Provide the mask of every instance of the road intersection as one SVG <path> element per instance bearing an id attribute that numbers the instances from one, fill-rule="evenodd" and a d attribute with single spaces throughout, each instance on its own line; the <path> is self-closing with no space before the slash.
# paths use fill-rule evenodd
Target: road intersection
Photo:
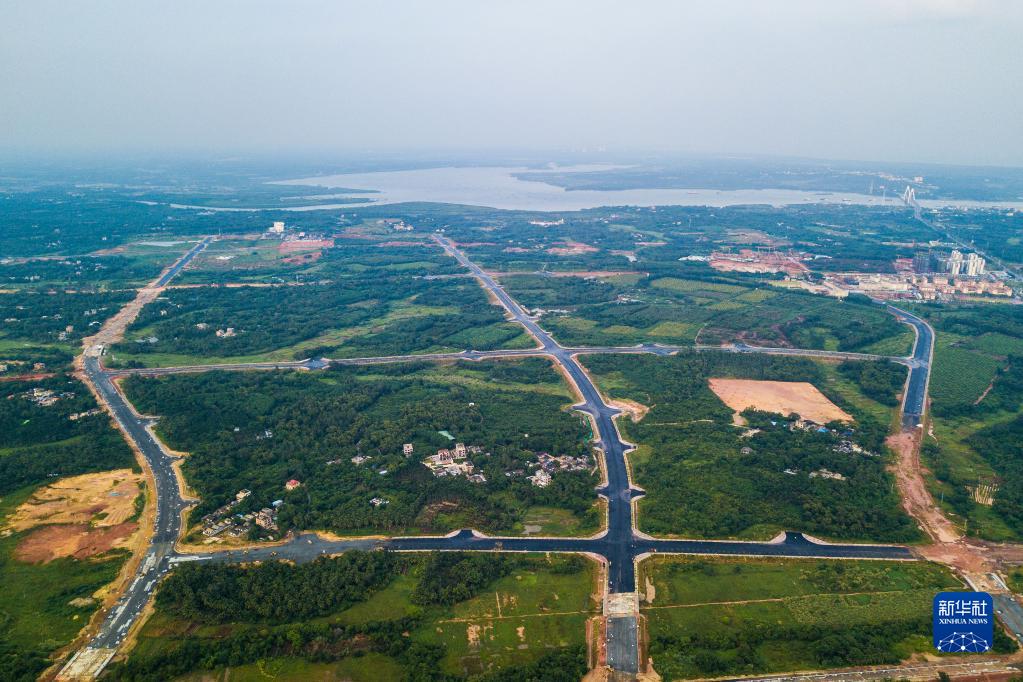
<path id="1" fill-rule="evenodd" d="M 575 356 L 596 353 L 650 353 L 666 356 L 692 347 L 647 344 L 631 347 L 563 347 L 494 280 L 445 237 L 434 236 L 436 243 L 465 267 L 514 319 L 537 340 L 537 348 L 502 351 L 472 351 L 409 356 L 209 365 L 138 369 L 104 369 L 100 349 L 86 350 L 82 371 L 150 469 L 156 488 L 155 530 L 136 575 L 123 595 L 105 616 L 96 635 L 69 663 L 65 671 L 87 669 L 91 676 L 99 673 L 137 622 L 162 577 L 180 563 L 195 561 L 236 562 L 283 559 L 301 562 L 354 549 L 500 551 L 585 553 L 605 564 L 606 666 L 630 676 L 641 670 L 636 575 L 636 563 L 651 554 L 676 554 L 906 560 L 917 559 L 910 550 L 902 546 L 824 543 L 794 532 L 782 533 L 771 542 L 708 541 L 650 538 L 635 527 L 634 501 L 645 493 L 631 482 L 625 454 L 633 447 L 621 439 L 614 420 L 620 411 L 607 404 Z M 360 538 L 330 541 L 312 533 L 301 534 L 282 545 L 244 550 L 197 553 L 179 552 L 175 543 L 181 537 L 183 513 L 192 502 L 185 498 L 174 466 L 177 458 L 152 434 L 152 420 L 137 414 L 113 380 L 132 374 L 150 376 L 216 370 L 315 370 L 331 365 L 368 365 L 395 362 L 484 359 L 522 356 L 547 356 L 562 369 L 583 400 L 573 407 L 591 417 L 595 426 L 596 442 L 604 461 L 605 481 L 597 491 L 607 504 L 607 528 L 589 538 L 490 537 L 468 529 L 440 537 Z M 904 403 L 904 428 L 917 428 L 923 415 L 933 336 L 926 323 L 904 311 L 890 307 L 890 311 L 917 330 L 917 340 L 910 358 L 889 358 L 911 367 Z M 696 347 L 698 351 L 719 351 L 876 360 L 882 356 L 775 348 L 763 349 L 740 344 L 722 347 Z M 194 248 L 164 274 L 156 284 L 163 288 L 199 250 Z"/>

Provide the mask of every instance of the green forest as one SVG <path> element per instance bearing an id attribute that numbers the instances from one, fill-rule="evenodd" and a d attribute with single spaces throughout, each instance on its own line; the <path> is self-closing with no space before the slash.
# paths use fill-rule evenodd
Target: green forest
<path id="1" fill-rule="evenodd" d="M 640 446 L 630 456 L 637 482 L 648 494 L 640 503 L 639 525 L 645 531 L 656 534 L 708 537 L 769 538 L 780 530 L 798 530 L 830 538 L 905 542 L 920 538 L 913 522 L 903 513 L 886 467 L 883 442 L 890 426 L 830 390 L 826 367 L 808 359 L 708 352 L 689 352 L 666 358 L 607 356 L 586 356 L 583 361 L 609 396 L 633 399 L 651 408 L 639 423 L 619 420 L 625 439 Z M 732 413 L 706 385 L 710 377 L 811 382 L 856 419 L 852 425 L 832 424 L 825 433 L 794 427 L 791 416 L 745 411 L 746 427 L 733 426 Z M 861 454 L 840 449 L 842 442 L 851 442 L 867 451 Z M 821 477 L 822 470 L 842 475 L 843 480 Z"/>
<path id="2" fill-rule="evenodd" d="M 182 674 L 277 661 L 302 661 L 314 665 L 338 665 L 357 680 L 508 682 L 522 680 L 575 682 L 588 670 L 581 632 L 573 633 L 571 643 L 533 641 L 519 648 L 508 664 L 474 674 L 460 674 L 448 646 L 436 640 L 435 630 L 445 627 L 446 619 L 465 608 L 480 609 L 473 597 L 482 590 L 505 590 L 510 584 L 500 579 L 514 572 L 556 584 L 568 600 L 567 585 L 573 585 L 573 598 L 589 601 L 590 575 L 586 561 L 578 557 L 505 556 L 450 552 L 399 556 L 380 551 L 367 553 L 355 551 L 305 564 L 265 564 L 250 566 L 184 564 L 168 577 L 158 592 L 155 615 L 142 631 L 140 643 L 126 662 L 112 666 L 107 673 L 112 680 L 168 679 Z M 517 594 L 526 609 L 538 608 L 529 587 Z M 458 656 L 483 657 L 486 652 L 469 647 Z M 584 602 L 565 606 L 591 610 Z M 485 603 L 493 604 L 493 591 Z M 481 623 L 488 617 L 478 612 Z"/>
<path id="3" fill-rule="evenodd" d="M 202 499 L 194 519 L 231 500 L 241 488 L 254 491 L 243 504 L 256 510 L 279 498 L 285 500 L 278 517 L 283 529 L 331 529 L 343 533 L 439 532 L 469 525 L 483 530 L 515 530 L 530 506 L 564 508 L 588 528 L 598 523 L 593 489 L 597 479 L 589 472 L 560 472 L 547 488 L 533 488 L 523 476 L 505 476 L 506 471 L 523 471 L 538 452 L 578 456 L 588 456 L 590 431 L 582 416 L 565 410 L 573 399 L 547 360 L 527 360 L 447 364 L 404 364 L 363 368 L 336 367 L 320 375 L 294 372 L 208 373 L 152 379 L 132 377 L 124 383 L 129 398 L 144 413 L 161 415 L 158 431 L 174 449 L 190 452 L 183 471 Z M 440 448 L 451 447 L 455 441 L 480 446 L 485 452 L 469 457 L 488 482 L 472 483 L 461 477 L 435 477 L 420 461 Z M 301 488 L 286 493 L 283 484 L 293 478 L 304 483 Z M 416 455 L 404 458 L 402 444 L 412 442 Z M 390 502 L 378 508 L 369 503 L 376 496 Z M 358 466 L 350 460 L 357 456 L 372 458 Z"/>
<path id="4" fill-rule="evenodd" d="M 426 281 L 405 276 L 376 276 L 341 280 L 333 283 L 296 286 L 221 288 L 206 287 L 171 290 L 145 308 L 129 329 L 129 339 L 111 349 L 115 363 L 119 355 L 134 356 L 144 361 L 146 355 L 169 354 L 203 359 L 258 355 L 308 342 L 294 351 L 295 360 L 315 356 L 341 357 L 404 354 L 414 352 L 457 351 L 469 348 L 487 350 L 504 346 L 522 336 L 521 328 L 505 322 L 501 309 L 490 304 L 475 282 L 456 279 Z"/>
<path id="5" fill-rule="evenodd" d="M 32 381 L 14 381 L 0 383 L 0 496 L 28 485 L 39 483 L 59 477 L 104 470 L 136 466 L 133 454 L 105 412 L 85 415 L 72 421 L 71 417 L 98 408 L 94 398 L 83 384 L 69 376 L 59 375 L 51 378 Z M 51 392 L 57 399 L 52 405 L 42 405 L 31 398 L 33 389 Z"/>
<path id="6" fill-rule="evenodd" d="M 522 275 L 503 278 L 509 290 L 525 307 L 554 309 L 544 316 L 544 322 L 561 342 L 570 345 L 626 345 L 644 342 L 680 344 L 713 344 L 743 342 L 760 345 L 851 351 L 862 351 L 881 341 L 897 345 L 902 353 L 909 351 L 911 333 L 881 308 L 857 297 L 841 300 L 769 286 L 764 277 L 718 272 L 705 264 L 643 262 L 642 273 L 601 278 Z"/>

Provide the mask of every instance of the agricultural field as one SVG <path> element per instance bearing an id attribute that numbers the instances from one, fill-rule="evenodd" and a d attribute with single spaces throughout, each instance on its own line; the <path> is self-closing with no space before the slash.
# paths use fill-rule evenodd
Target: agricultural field
<path id="1" fill-rule="evenodd" d="M 333 368 L 319 373 L 280 372 L 210 373 L 153 378 L 132 377 L 123 383 L 129 399 L 144 413 L 162 415 L 157 430 L 173 449 L 190 453 L 183 465 L 186 478 L 203 500 L 192 521 L 232 500 L 240 489 L 253 491 L 239 511 L 257 510 L 281 498 L 280 529 L 323 529 L 345 534 L 444 532 L 470 526 L 483 530 L 519 533 L 589 534 L 597 530 L 601 517 L 593 491 L 597 478 L 589 444 L 590 427 L 580 414 L 567 411 L 575 398 L 547 359 Z M 453 448 L 456 442 L 480 448 L 467 459 L 486 480 L 473 482 L 464 475 L 437 477 L 421 462 L 442 448 Z M 535 487 L 527 480 L 540 452 L 586 458 L 588 469 L 556 472 L 548 488 Z M 293 478 L 303 483 L 299 489 L 287 492 L 283 485 Z M 414 456 L 403 456 L 405 442 L 414 445 Z M 371 499 L 387 501 L 373 507 Z"/>
<path id="2" fill-rule="evenodd" d="M 310 675 L 368 681 L 408 680 L 415 669 L 448 675 L 447 679 L 501 680 L 532 679 L 574 680 L 586 670 L 585 643 L 586 621 L 599 613 L 599 600 L 594 595 L 595 565 L 579 557 L 520 555 L 513 557 L 453 554 L 420 556 L 354 553 L 298 567 L 233 568 L 212 566 L 173 575 L 158 593 L 156 614 L 147 622 L 127 663 L 111 668 L 113 680 L 137 680 L 173 676 L 185 679 L 255 679 L 270 674 L 276 679 L 302 680 Z M 300 608 L 303 613 L 220 610 L 215 604 L 242 598 L 244 580 L 259 584 L 262 592 L 289 601 L 298 593 L 342 578 L 354 587 L 336 590 L 337 598 Z"/>
<path id="3" fill-rule="evenodd" d="M 895 663 L 931 650 L 931 604 L 936 591 L 962 589 L 962 583 L 948 570 L 935 564 L 902 562 L 654 557 L 641 563 L 639 580 L 645 597 L 640 609 L 646 619 L 654 668 L 666 679 L 762 674 L 784 671 Z M 1008 639 L 1002 634 L 995 646 L 1004 649 Z"/>
<path id="4" fill-rule="evenodd" d="M 613 400 L 623 399 L 644 407 L 640 418 L 618 420 L 624 439 L 639 446 L 630 456 L 636 483 L 648 492 L 639 502 L 638 526 L 647 533 L 690 537 L 768 539 L 781 530 L 798 530 L 829 538 L 864 541 L 913 541 L 920 537 L 912 521 L 903 514 L 885 467 L 886 455 L 883 442 L 893 421 L 894 409 L 864 395 L 864 386 L 877 387 L 876 378 L 838 366 L 804 359 L 705 352 L 691 352 L 663 358 L 590 355 L 582 358 L 598 385 Z M 833 410 L 837 407 L 854 418 L 850 421 L 833 421 L 823 425 L 793 421 L 789 415 L 745 409 L 738 415 L 711 390 L 711 379 L 808 382 Z M 893 375 L 887 389 L 894 397 L 904 381 L 905 371 L 898 365 L 884 366 Z"/>

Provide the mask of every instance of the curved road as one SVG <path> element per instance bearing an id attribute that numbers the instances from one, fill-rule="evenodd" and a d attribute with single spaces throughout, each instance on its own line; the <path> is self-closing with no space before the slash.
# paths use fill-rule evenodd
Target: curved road
<path id="1" fill-rule="evenodd" d="M 152 595 L 160 578 L 176 564 L 194 561 L 240 562 L 281 559 L 304 561 L 353 549 L 384 548 L 397 551 L 459 550 L 587 553 L 603 560 L 607 567 L 607 664 L 614 670 L 630 674 L 639 670 L 639 655 L 635 566 L 638 559 L 653 553 L 910 560 L 915 559 L 906 547 L 882 545 L 825 544 L 791 532 L 771 542 L 709 541 L 649 538 L 635 532 L 632 501 L 644 493 L 630 483 L 625 454 L 631 446 L 622 441 L 613 419 L 620 411 L 608 406 L 574 356 L 581 353 L 602 352 L 673 354 L 683 348 L 650 344 L 626 348 L 562 348 L 503 288 L 444 237 L 434 237 L 440 246 L 470 271 L 503 307 L 539 341 L 538 349 L 367 358 L 104 371 L 98 356 L 86 354 L 83 369 L 130 440 L 138 447 L 152 471 L 156 485 L 156 529 L 134 581 L 102 623 L 99 633 L 80 654 L 92 655 L 98 662 L 91 669 L 98 673 L 116 650 Z M 131 374 L 157 375 L 220 369 L 318 369 L 331 364 L 357 365 L 443 359 L 476 359 L 534 355 L 548 356 L 564 370 L 584 400 L 574 408 L 590 415 L 596 424 L 597 445 L 603 451 L 607 481 L 597 492 L 608 501 L 607 530 L 592 538 L 489 537 L 467 529 L 444 537 L 401 537 L 378 539 L 325 540 L 313 534 L 303 534 L 280 546 L 196 554 L 179 554 L 173 547 L 181 531 L 181 513 L 187 506 L 172 467 L 174 459 L 147 429 L 151 422 L 137 415 L 114 385 L 111 378 Z M 918 339 L 912 360 L 903 358 L 912 368 L 906 400 L 907 410 L 919 421 L 925 396 L 932 335 L 924 322 L 902 310 L 890 309 L 918 330 Z M 791 349 L 763 349 L 739 345 L 711 350 L 867 358 L 878 357 Z M 207 242 L 193 249 L 158 281 L 164 286 Z"/>

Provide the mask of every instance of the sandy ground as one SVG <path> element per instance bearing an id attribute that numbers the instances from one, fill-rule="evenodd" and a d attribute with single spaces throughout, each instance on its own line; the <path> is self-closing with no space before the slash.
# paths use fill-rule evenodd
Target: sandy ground
<path id="1" fill-rule="evenodd" d="M 27 501 L 17 508 L 8 520 L 9 529 L 20 532 L 30 531 L 15 549 L 16 556 L 23 561 L 42 562 L 69 556 L 80 558 L 101 554 L 113 548 L 126 546 L 138 527 L 137 523 L 127 521 L 135 513 L 134 502 L 140 491 L 139 484 L 143 476 L 125 469 L 66 478 L 40 489 Z"/>
<path id="2" fill-rule="evenodd" d="M 96 335 L 83 339 L 83 347 L 87 348 L 99 344 L 109 346 L 123 340 L 126 328 L 136 319 L 144 306 L 153 301 L 163 292 L 163 288 L 151 284 L 140 289 L 135 299 L 126 304 L 120 311 L 106 321 L 100 330 Z"/>
<path id="3" fill-rule="evenodd" d="M 638 402 L 632 400 L 619 398 L 620 399 L 607 399 L 605 402 L 610 406 L 619 409 L 630 418 L 633 423 L 638 422 L 642 420 L 651 408 Z"/>
<path id="4" fill-rule="evenodd" d="M 584 243 L 576 242 L 569 240 L 558 242 L 563 245 L 546 249 L 546 252 L 555 255 L 569 256 L 574 255 L 578 255 L 597 252 L 600 249 Z"/>
<path id="5" fill-rule="evenodd" d="M 143 479 L 142 475 L 134 473 L 128 468 L 112 471 L 69 477 L 39 489 L 8 518 L 8 525 L 19 532 L 44 524 L 90 524 L 96 527 L 118 526 L 134 514 L 134 501 L 140 492 L 139 484 Z"/>
<path id="6" fill-rule="evenodd" d="M 326 240 L 302 239 L 281 242 L 277 248 L 278 253 L 285 254 L 306 251 L 317 250 L 334 246 L 334 240 L 330 239 Z"/>
<path id="7" fill-rule="evenodd" d="M 814 386 L 807 382 L 787 382 L 713 378 L 708 381 L 710 389 L 737 414 L 749 407 L 764 411 L 779 413 L 785 415 L 795 412 L 804 419 L 823 424 L 833 420 L 852 421 L 852 417 L 833 403 Z"/>
<path id="8" fill-rule="evenodd" d="M 904 508 L 937 543 L 952 543 L 961 539 L 962 535 L 959 531 L 944 515 L 933 499 L 926 486 L 919 455 L 918 439 L 915 433 L 906 431 L 890 436 L 885 443 L 896 453 L 897 457 L 893 472 L 896 478 Z"/>
<path id="9" fill-rule="evenodd" d="M 991 581 L 988 574 L 997 569 L 993 553 L 979 541 L 967 540 L 960 531 L 944 514 L 927 489 L 923 468 L 919 456 L 919 435 L 915 432 L 905 431 L 888 437 L 886 443 L 896 454 L 896 461 L 891 470 L 895 476 L 904 509 L 934 541 L 931 545 L 921 547 L 916 551 L 925 558 L 951 567 L 970 579 L 979 590 L 1001 591 L 999 586 Z"/>

